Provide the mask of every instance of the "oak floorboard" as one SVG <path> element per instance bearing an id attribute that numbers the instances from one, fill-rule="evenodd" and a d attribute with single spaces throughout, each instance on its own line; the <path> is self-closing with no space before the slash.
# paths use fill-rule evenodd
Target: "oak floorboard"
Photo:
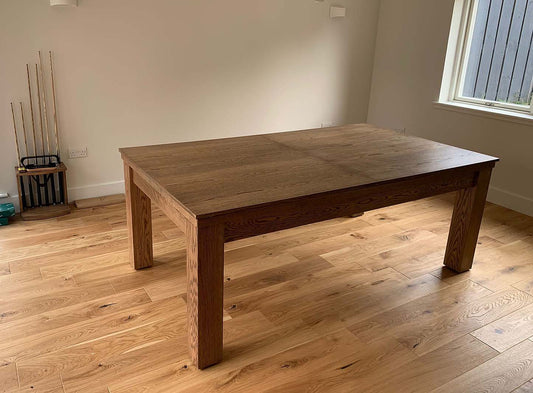
<path id="1" fill-rule="evenodd" d="M 254 244 L 266 254 L 271 255 L 277 255 L 285 252 L 290 249 L 297 250 L 298 247 L 304 247 L 307 245 L 311 245 L 315 242 L 326 241 L 333 237 L 344 237 L 348 236 L 353 232 L 360 232 L 366 229 L 372 233 L 377 230 L 363 220 L 352 219 L 338 225 L 332 225 L 321 228 L 316 226 L 309 230 L 303 231 L 298 231 L 294 234 L 290 233 L 294 230 L 292 228 L 289 233 L 285 233 L 285 236 L 272 237 L 267 237 L 267 240 Z M 399 231 L 396 227 L 391 226 L 386 228 L 382 228 L 382 232 Z"/>
<path id="2" fill-rule="evenodd" d="M 395 332 L 408 329 L 402 329 L 406 326 L 417 326 L 412 331 L 413 335 L 427 327 L 432 325 L 437 318 L 444 313 L 462 310 L 471 302 L 485 297 L 491 294 L 490 291 L 475 283 L 467 280 L 426 295 L 378 314 L 374 316 L 349 327 L 350 331 L 363 340 L 369 342 L 378 339 L 383 335 L 395 335 Z"/>
<path id="3" fill-rule="evenodd" d="M 533 295 L 533 279 L 527 279 L 514 284 L 513 283 L 513 287 L 514 287 L 530 294 Z"/>
<path id="4" fill-rule="evenodd" d="M 263 391 L 275 390 L 280 391 L 298 391 L 296 380 L 312 380 L 317 373 L 344 377 L 348 375 L 355 380 L 376 368 L 383 367 L 390 363 L 412 361 L 416 356 L 399 344 L 386 338 L 381 341 L 368 345 L 355 339 L 345 328 L 335 332 L 254 363 L 247 367 L 257 370 L 263 380 L 262 387 Z M 245 369 L 236 370 L 206 383 L 200 383 L 182 391 L 250 392 L 254 386 L 254 377 Z M 328 386 L 333 391 L 338 391 L 335 386 Z M 294 381 L 286 387 L 287 381 Z"/>
<path id="5" fill-rule="evenodd" d="M 35 268 L 16 273 L 11 273 L 4 276 L 0 274 L 0 288 L 7 291 L 18 287 L 27 285 L 26 283 L 33 281 L 34 282 L 38 282 L 42 277 L 39 268 Z"/>
<path id="6" fill-rule="evenodd" d="M 495 393 L 504 392 L 509 392 L 519 387 L 533 378 L 533 342 L 526 340 L 521 343 L 475 368 L 459 376 L 453 380 L 432 391 L 435 393 L 455 392 L 462 391 L 473 393 L 478 393 L 490 391 Z"/>
<path id="7" fill-rule="evenodd" d="M 533 379 L 530 380 L 518 388 L 514 390 L 513 389 L 513 393 L 529 393 L 533 391 Z"/>
<path id="8" fill-rule="evenodd" d="M 187 354 L 186 335 L 186 310 L 179 310 L 176 318 L 162 320 L 156 324 L 135 330 L 134 334 L 142 340 L 135 340 L 134 347 L 128 349 L 132 344 L 132 339 L 128 340 L 127 334 L 111 337 L 107 340 L 97 342 L 100 348 L 94 348 L 90 351 L 93 355 L 93 359 L 85 364 L 74 362 L 75 368 L 60 371 L 67 391 L 78 391 L 86 389 L 92 385 L 95 379 L 102 385 L 107 385 L 128 375 L 135 375 L 152 370 L 162 364 L 178 361 L 182 362 L 186 361 L 186 369 L 193 368 Z M 224 341 L 229 344 L 236 339 L 248 335 L 268 326 L 259 313 L 244 316 L 239 319 L 233 319 L 227 322 L 224 331 Z M 86 360 L 85 351 L 80 350 L 79 357 Z"/>
<path id="9" fill-rule="evenodd" d="M 156 302 L 141 304 L 112 313 L 47 331 L 43 331 L 33 335 L 4 342 L 0 342 L 0 360 L 17 361 L 34 358 L 44 354 L 51 353 L 69 347 L 74 347 L 84 342 L 98 340 L 121 331 L 134 329 L 145 324 L 149 324 L 161 319 L 168 312 L 167 308 L 176 307 L 185 307 L 185 302 L 180 298 L 171 298 Z"/>
<path id="10" fill-rule="evenodd" d="M 9 363 L 5 362 L 2 364 L 0 364 L 0 391 L 5 392 L 18 388 L 18 381 L 16 365 L 15 363 Z"/>
<path id="11" fill-rule="evenodd" d="M 38 279 L 34 281 L 30 281 L 12 288 L 4 288 L 0 287 L 0 303 L 5 302 L 11 302 L 27 298 L 35 298 L 44 295 L 49 295 L 54 292 L 70 289 L 72 289 L 78 286 L 77 284 L 71 276 L 67 276 L 63 277 L 57 277 L 46 280 Z"/>
<path id="12" fill-rule="evenodd" d="M 432 274 L 451 284 L 462 280 L 469 279 L 474 281 L 494 291 L 504 290 L 511 286 L 517 285 L 526 281 L 528 283 L 533 275 L 533 265 L 530 258 L 531 243 L 522 240 L 500 245 L 493 244 L 478 248 L 475 258 L 475 268 L 462 274 L 458 274 L 448 269 L 444 268 L 436 269 Z"/>
<path id="13" fill-rule="evenodd" d="M 181 355 L 185 357 L 187 349 L 184 340 L 185 336 L 183 332 L 186 322 L 186 311 L 185 306 L 167 311 L 172 314 L 167 317 L 145 323 L 133 329 L 128 329 L 97 340 L 80 343 L 74 346 L 28 359 L 17 361 L 20 383 L 23 387 L 47 377 L 60 374 L 67 391 L 74 390 L 73 385 L 80 389 L 89 382 L 90 386 L 91 379 L 101 381 L 106 375 L 113 379 L 120 372 L 125 373 L 128 365 L 133 365 L 141 370 L 152 367 L 159 362 L 169 361 Z"/>
<path id="14" fill-rule="evenodd" d="M 4 340 L 15 340 L 23 337 L 45 332 L 59 328 L 64 328 L 70 325 L 110 314 L 139 305 L 151 302 L 151 300 L 143 288 L 133 291 L 116 294 L 90 301 L 78 303 L 67 307 L 57 309 L 52 311 L 44 312 L 25 318 L 2 324 L 0 324 L 0 336 Z"/>
<path id="15" fill-rule="evenodd" d="M 224 362 L 202 371 L 193 367 L 187 354 L 185 320 L 185 235 L 155 206 L 152 212 L 154 239 L 154 268 L 136 273 L 130 267 L 127 252 L 125 205 L 73 210 L 71 215 L 40 222 L 15 221 L 0 230 L 0 312 L 0 392 L 108 392 L 115 393 L 199 391 L 342 392 L 412 392 L 444 391 L 473 392 L 488 386 L 497 392 L 531 392 L 530 355 L 533 343 L 531 316 L 533 293 L 533 218 L 487 203 L 472 271 L 457 275 L 442 266 L 447 231 L 454 200 L 446 195 L 368 212 L 360 218 L 344 217 L 225 244 Z"/>
<path id="16" fill-rule="evenodd" d="M 8 251 L 11 251 L 24 248 L 27 253 L 33 253 L 37 254 L 43 252 L 43 245 L 57 246 L 65 242 L 71 242 L 79 238 L 83 239 L 85 236 L 98 233 L 110 231 L 112 229 L 110 224 L 104 221 L 93 225 L 81 225 L 75 229 L 71 228 L 66 228 L 62 230 L 48 233 L 47 231 L 37 237 L 31 236 L 15 239 L 0 239 L 0 254 L 5 257 L 9 257 Z"/>
<path id="17" fill-rule="evenodd" d="M 507 290 L 492 294 L 467 304 L 463 308 L 451 310 L 437 316 L 428 323 L 421 326 L 414 321 L 400 327 L 392 328 L 392 334 L 407 346 L 412 348 L 419 356 L 427 353 L 465 334 L 470 333 L 479 328 L 511 313 L 532 303 L 533 297 L 517 290 Z"/>
<path id="18" fill-rule="evenodd" d="M 127 249 L 127 230 L 120 229 L 87 236 L 85 239 L 79 239 L 75 242 L 71 243 L 66 242 L 59 247 L 49 246 L 46 251 L 37 251 L 38 255 L 10 255 L 14 259 L 9 262 L 11 273 L 21 272 L 29 269 L 40 268 L 52 265 L 66 262 L 74 258 L 81 259 L 108 253 Z M 164 239 L 163 235 L 159 232 L 154 232 L 154 240 L 158 242 Z M 18 253 L 23 254 L 23 252 Z"/>
<path id="19" fill-rule="evenodd" d="M 304 386 L 296 380 L 281 385 L 276 388 L 267 390 L 269 393 L 322 391 L 343 392 L 351 392 L 358 391 L 368 393 L 396 393 L 400 391 L 407 391 L 411 393 L 419 393 L 426 392 L 447 382 L 492 358 L 497 355 L 496 351 L 472 337 L 467 335 L 424 356 L 412 359 L 406 358 L 404 362 L 397 359 L 393 362 L 380 362 L 373 368 L 364 370 L 362 374 L 357 366 L 346 367 L 342 373 L 336 371 L 328 373 L 323 372 L 308 376 Z M 391 341 L 381 338 L 380 341 L 385 344 L 391 345 Z"/>
<path id="20" fill-rule="evenodd" d="M 295 312 L 285 312 L 283 307 L 279 307 L 280 312 L 275 310 L 272 316 L 263 310 L 266 316 L 278 320 L 285 320 L 288 315 L 299 315 L 305 322 L 315 325 L 336 326 L 334 321 L 338 321 L 345 326 L 367 319 L 377 314 L 433 292 L 437 292 L 447 286 L 428 274 L 415 279 L 398 282 L 394 280 L 378 279 L 367 286 L 363 285 L 338 297 L 333 296 L 326 301 L 320 301 L 311 307 L 305 307 Z M 283 306 L 290 307 L 287 303 Z"/>
<path id="21" fill-rule="evenodd" d="M 245 294 L 252 291 L 261 289 L 315 273 L 334 267 L 321 257 L 312 257 L 282 265 L 258 271 L 254 269 L 254 273 L 248 273 L 247 275 L 235 278 L 227 274 L 225 280 L 224 293 L 226 297 L 230 298 Z"/>
<path id="22" fill-rule="evenodd" d="M 67 252 L 73 248 L 81 248 L 85 246 L 89 246 L 94 244 L 107 242 L 112 239 L 118 239 L 127 237 L 127 234 L 125 230 L 120 229 L 115 231 L 102 231 L 80 237 L 76 237 L 72 239 L 64 239 L 55 241 L 48 243 L 42 243 L 20 248 L 10 249 L 2 251 L 2 256 L 3 260 L 10 262 L 12 266 L 16 266 L 18 260 L 27 260 L 30 258 L 45 258 L 49 255 L 54 255 L 59 254 L 62 252 Z"/>
<path id="23" fill-rule="evenodd" d="M 391 269 L 385 269 L 374 275 L 364 268 L 355 267 L 349 270 L 333 268 L 313 273 L 309 275 L 254 291 L 241 296 L 229 297 L 225 298 L 225 308 L 232 316 L 252 311 L 269 309 L 289 313 L 297 313 L 300 305 L 307 305 L 318 299 L 327 299 L 328 295 L 339 296 L 344 291 L 363 285 L 370 286 L 374 282 L 384 282 L 388 280 L 397 282 L 406 281 L 405 277 Z M 289 309 L 280 310 L 279 306 L 285 303 L 291 304 Z"/>
<path id="24" fill-rule="evenodd" d="M 0 302 L 0 325 L 5 323 L 24 318 L 76 304 L 85 301 L 107 296 L 115 293 L 113 287 L 108 283 L 105 282 L 98 285 L 92 286 L 78 286 L 68 289 L 38 296 L 30 298 L 24 298 L 17 300 L 4 300 Z"/>
<path id="25" fill-rule="evenodd" d="M 473 332 L 471 334 L 500 352 L 504 352 L 520 342 L 533 336 L 533 304 L 522 308 L 495 321 Z"/>
<path id="26" fill-rule="evenodd" d="M 54 375 L 56 376 L 49 377 L 31 384 L 30 385 L 13 390 L 13 393 L 65 393 L 65 392 L 61 378 L 59 375 Z M 97 387 L 94 390 L 95 393 L 99 393 L 101 392 Z"/>
<path id="27" fill-rule="evenodd" d="M 0 263 L 0 277 L 11 274 L 10 266 L 8 262 L 4 262 Z"/>
<path id="28" fill-rule="evenodd" d="M 447 382 L 495 357 L 497 352 L 469 335 L 466 335 L 399 367 L 388 368 L 385 372 L 378 370 L 364 379 L 359 386 L 365 385 L 365 390 L 369 393 L 389 392 L 394 393 L 398 391 L 398 386 L 409 386 L 410 393 L 426 392 Z"/>
<path id="29" fill-rule="evenodd" d="M 224 328 L 224 362 L 213 367 L 201 371 L 189 366 L 192 364 L 188 358 L 138 375 L 126 380 L 113 382 L 109 387 L 111 392 L 143 392 L 147 390 L 154 392 L 170 392 L 191 387 L 198 383 L 199 375 L 203 381 L 211 380 L 234 370 L 243 368 L 253 362 L 258 361 L 267 356 L 272 356 L 289 348 L 314 340 L 320 337 L 311 327 L 304 325 L 302 321 L 296 321 L 292 323 L 278 326 L 272 324 L 259 312 L 255 311 L 238 317 L 231 320 L 231 324 L 226 324 Z"/>

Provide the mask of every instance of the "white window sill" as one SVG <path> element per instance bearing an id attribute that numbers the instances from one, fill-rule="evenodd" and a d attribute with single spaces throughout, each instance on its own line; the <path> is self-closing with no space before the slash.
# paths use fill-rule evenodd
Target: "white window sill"
<path id="1" fill-rule="evenodd" d="M 434 108 L 458 112 L 505 121 L 528 125 L 533 125 L 533 115 L 490 107 L 482 107 L 482 106 L 464 103 L 452 102 L 433 102 Z"/>

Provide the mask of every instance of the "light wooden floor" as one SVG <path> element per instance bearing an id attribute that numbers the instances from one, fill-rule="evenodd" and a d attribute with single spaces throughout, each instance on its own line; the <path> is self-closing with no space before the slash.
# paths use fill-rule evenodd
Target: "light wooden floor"
<path id="1" fill-rule="evenodd" d="M 12 392 L 177 392 L 181 391 L 262 392 L 520 392 L 533 391 L 533 219 L 491 204 L 487 208 L 473 271 L 458 276 L 441 268 L 451 210 L 450 198 L 435 198 L 371 212 L 360 218 L 344 218 L 227 244 L 225 281 L 225 361 L 201 373 L 191 366 L 186 353 L 185 257 L 183 236 L 157 209 L 154 213 L 155 267 L 137 273 L 129 267 L 124 205 L 77 210 L 69 216 L 41 222 L 16 222 L 0 230 L 0 390 Z"/>

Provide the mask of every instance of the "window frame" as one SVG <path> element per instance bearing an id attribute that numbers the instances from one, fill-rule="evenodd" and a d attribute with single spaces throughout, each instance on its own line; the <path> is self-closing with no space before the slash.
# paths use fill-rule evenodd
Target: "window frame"
<path id="1" fill-rule="evenodd" d="M 443 77 L 439 99 L 439 103 L 446 104 L 465 104 L 479 107 L 481 109 L 490 111 L 493 108 L 499 111 L 503 110 L 511 115 L 515 114 L 528 115 L 533 116 L 533 99 L 528 106 L 463 96 L 459 93 L 463 91 L 468 59 L 468 55 L 470 51 L 478 8 L 479 0 L 456 0 L 454 6 Z"/>

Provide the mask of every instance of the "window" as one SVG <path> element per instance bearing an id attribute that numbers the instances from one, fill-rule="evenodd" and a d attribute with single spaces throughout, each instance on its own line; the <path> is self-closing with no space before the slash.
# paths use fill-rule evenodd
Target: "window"
<path id="1" fill-rule="evenodd" d="M 456 0 L 440 100 L 442 102 L 448 102 L 502 110 L 509 113 L 533 114 L 532 100 L 533 80 L 533 0 Z"/>

